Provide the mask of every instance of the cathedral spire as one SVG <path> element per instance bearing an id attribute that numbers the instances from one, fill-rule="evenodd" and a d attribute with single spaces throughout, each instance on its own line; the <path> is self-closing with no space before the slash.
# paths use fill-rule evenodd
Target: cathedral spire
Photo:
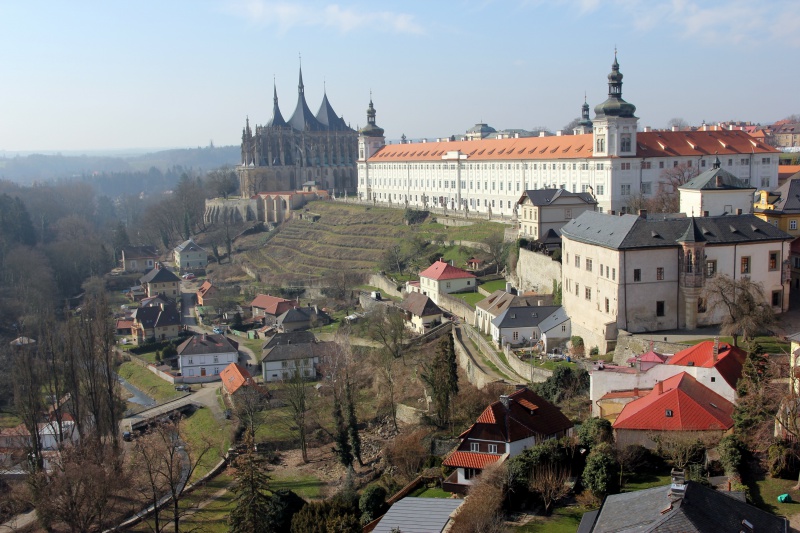
<path id="1" fill-rule="evenodd" d="M 304 92 L 304 86 L 302 74 L 302 62 L 300 57 L 299 76 L 298 94 L 303 94 Z"/>
<path id="2" fill-rule="evenodd" d="M 278 101 L 277 88 L 275 78 L 273 84 L 273 106 L 272 117 L 266 126 L 287 126 L 285 119 L 284 119 L 280 110 Z"/>

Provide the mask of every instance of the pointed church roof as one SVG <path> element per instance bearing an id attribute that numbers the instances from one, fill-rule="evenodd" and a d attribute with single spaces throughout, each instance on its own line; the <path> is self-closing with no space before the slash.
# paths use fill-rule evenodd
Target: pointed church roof
<path id="1" fill-rule="evenodd" d="M 279 126 L 283 127 L 288 126 L 280 111 L 278 101 L 277 91 L 276 84 L 274 84 L 274 88 L 273 107 L 272 117 L 267 124 L 268 127 L 275 126 Z"/>
<path id="2" fill-rule="evenodd" d="M 300 69 L 298 91 L 298 99 L 296 107 L 288 123 L 293 129 L 301 131 L 323 131 L 327 129 L 312 113 L 307 104 L 304 94 L 304 86 L 302 76 L 302 69 Z"/>
<path id="3" fill-rule="evenodd" d="M 337 115 L 333 109 L 327 97 L 326 91 L 324 93 L 323 100 L 319 109 L 316 115 L 317 120 L 331 131 L 346 131 L 350 129 L 342 118 Z"/>
<path id="4" fill-rule="evenodd" d="M 706 242 L 707 240 L 704 236 L 702 230 L 696 222 L 695 218 L 693 216 L 690 220 L 690 223 L 686 230 L 675 242 L 681 243 L 686 242 Z"/>
<path id="5" fill-rule="evenodd" d="M 611 73 L 609 73 L 608 78 L 609 93 L 606 101 L 600 104 L 595 107 L 596 118 L 607 116 L 624 117 L 628 118 L 633 117 L 636 107 L 622 99 L 622 82 L 623 76 L 619 69 L 619 65 L 615 50 L 615 55 Z"/>

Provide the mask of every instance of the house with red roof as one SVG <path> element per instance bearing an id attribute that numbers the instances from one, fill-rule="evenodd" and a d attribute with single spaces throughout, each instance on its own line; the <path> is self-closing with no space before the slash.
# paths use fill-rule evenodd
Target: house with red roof
<path id="1" fill-rule="evenodd" d="M 720 438 L 733 427 L 732 413 L 735 404 L 701 383 L 693 376 L 687 372 L 681 372 L 665 380 L 658 381 L 648 394 L 627 404 L 612 425 L 615 434 L 617 446 L 621 448 L 630 445 L 637 444 L 652 449 L 656 448 L 659 435 L 666 432 L 689 431 L 716 438 Z"/>
<path id="2" fill-rule="evenodd" d="M 475 275 L 452 265 L 443 259 L 439 259 L 426 269 L 420 272 L 419 284 L 407 283 L 407 292 L 419 292 L 429 297 L 434 303 L 439 304 L 438 295 L 442 293 L 473 292 L 477 291 L 477 279 Z"/>
<path id="3" fill-rule="evenodd" d="M 558 408 L 538 395 L 523 386 L 510 395 L 504 395 L 485 409 L 476 422 L 460 435 L 461 442 L 458 447 L 446 457 L 442 465 L 457 468 L 444 482 L 442 487 L 449 492 L 464 493 L 486 466 L 516 456 L 529 447 L 548 439 L 561 437 L 572 434 L 573 424 Z"/>
<path id="4" fill-rule="evenodd" d="M 255 382 L 250 373 L 243 367 L 237 363 L 230 363 L 220 373 L 223 389 L 227 394 L 232 396 L 236 394 L 244 388 L 252 387 L 266 395 L 266 392 L 259 384 Z"/>
<path id="5" fill-rule="evenodd" d="M 215 300 L 218 294 L 218 288 L 209 280 L 207 280 L 202 283 L 200 287 L 196 292 L 197 306 L 211 306 L 215 305 Z"/>
<path id="6" fill-rule="evenodd" d="M 265 325 L 271 325 L 276 323 L 279 316 L 289 310 L 299 306 L 299 302 L 295 300 L 289 300 L 279 297 L 262 294 L 258 294 L 250 304 L 253 318 L 257 318 L 263 321 Z"/>
<path id="7" fill-rule="evenodd" d="M 592 415 L 606 418 L 613 421 L 620 409 L 609 408 L 607 400 L 614 399 L 616 404 L 627 403 L 637 398 L 638 394 L 620 394 L 636 390 L 646 390 L 654 388 L 656 384 L 683 372 L 690 374 L 696 380 L 730 402 L 735 402 L 737 398 L 736 385 L 742 373 L 742 369 L 747 355 L 745 351 L 717 339 L 702 342 L 671 355 L 651 353 L 643 354 L 640 358 L 647 358 L 647 362 L 634 361 L 624 366 L 607 365 L 590 370 L 590 396 L 592 403 Z M 656 362 L 662 358 L 666 360 L 661 363 Z"/>

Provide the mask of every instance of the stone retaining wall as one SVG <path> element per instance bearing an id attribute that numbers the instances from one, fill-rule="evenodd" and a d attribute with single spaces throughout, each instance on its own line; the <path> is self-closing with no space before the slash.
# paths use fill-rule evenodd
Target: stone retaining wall
<path id="1" fill-rule="evenodd" d="M 518 375 L 534 383 L 544 382 L 554 373 L 550 370 L 533 366 L 517 357 L 511 349 L 506 344 L 505 351 L 509 365 Z"/>
<path id="2" fill-rule="evenodd" d="M 659 336 L 658 332 L 645 334 L 647 336 L 637 335 L 632 335 L 626 332 L 620 331 L 617 341 L 613 360 L 615 364 L 624 364 L 630 358 L 644 353 L 650 350 L 651 339 L 653 342 L 653 348 L 657 353 L 668 354 L 673 354 L 686 348 L 688 346 L 683 344 L 658 341 Z M 660 339 L 664 339 L 663 335 L 661 335 Z"/>
<path id="3" fill-rule="evenodd" d="M 516 268 L 517 281 L 516 286 L 521 292 L 532 291 L 549 294 L 552 293 L 553 279 L 560 283 L 562 278 L 561 267 L 561 263 L 554 261 L 548 256 L 521 248 L 519 252 L 519 256 Z"/>

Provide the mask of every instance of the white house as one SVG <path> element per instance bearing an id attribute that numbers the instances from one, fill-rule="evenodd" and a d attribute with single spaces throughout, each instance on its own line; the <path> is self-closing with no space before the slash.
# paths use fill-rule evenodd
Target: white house
<path id="1" fill-rule="evenodd" d="M 406 317 L 408 326 L 417 333 L 422 334 L 429 330 L 435 326 L 441 324 L 443 314 L 441 309 L 428 296 L 415 292 L 410 292 L 399 306 L 406 312 Z"/>
<path id="2" fill-rule="evenodd" d="M 716 158 L 711 169 L 704 172 L 679 187 L 680 211 L 688 216 L 715 216 L 727 214 L 748 214 L 753 212 L 753 205 L 756 188 L 745 182 L 722 168 L 720 160 Z"/>
<path id="3" fill-rule="evenodd" d="M 437 305 L 439 293 L 473 292 L 477 291 L 477 279 L 475 275 L 471 273 L 456 267 L 441 259 L 420 273 L 419 285 L 412 283 L 407 284 L 407 288 L 408 292 L 419 292 L 431 298 Z"/>
<path id="4" fill-rule="evenodd" d="M 221 334 L 202 334 L 192 336 L 177 347 L 179 366 L 180 371 L 186 382 L 201 381 L 208 381 L 214 379 L 197 379 L 193 380 L 190 378 L 210 378 L 219 379 L 220 372 L 229 364 L 238 362 L 238 344 Z"/>
<path id="5" fill-rule="evenodd" d="M 778 150 L 740 130 L 704 127 L 699 131 L 654 131 L 639 127 L 635 106 L 622 99 L 622 75 L 615 57 L 608 79 L 608 98 L 595 107 L 594 122 L 589 121 L 587 105 L 584 123 L 574 135 L 465 140 L 404 143 L 386 145 L 383 130 L 374 126 L 374 108 L 370 120 L 373 127 L 359 135 L 358 196 L 362 201 L 402 208 L 445 208 L 459 213 L 500 215 L 520 219 L 517 204 L 524 191 L 531 189 L 565 189 L 574 193 L 593 193 L 600 212 L 624 212 L 631 197 L 642 195 L 647 198 L 657 195 L 668 181 L 666 174 L 675 167 L 703 171 L 711 168 L 717 154 L 724 169 L 751 186 L 771 190 L 778 186 Z"/>
<path id="6" fill-rule="evenodd" d="M 519 237 L 538 240 L 552 230 L 559 235 L 562 226 L 573 218 L 577 218 L 582 212 L 596 210 L 597 202 L 590 192 L 575 193 L 560 189 L 538 189 L 536 190 L 526 190 L 522 196 L 517 202 L 519 219 Z"/>
<path id="7" fill-rule="evenodd" d="M 569 339 L 571 331 L 569 318 L 562 306 L 544 306 L 512 305 L 500 313 L 496 318 L 491 321 L 491 332 L 492 338 L 497 345 L 528 346 L 535 346 L 541 341 L 542 347 L 546 350 Z M 550 347 L 546 344 L 549 339 Z"/>
<path id="8" fill-rule="evenodd" d="M 730 215 L 704 217 L 628 215 L 618 216 L 593 212 L 586 212 L 562 228 L 562 276 L 563 304 L 570 317 L 573 334 L 582 336 L 587 347 L 597 346 L 603 353 L 613 348 L 619 329 L 635 333 L 711 325 L 720 323 L 723 309 L 715 309 L 704 291 L 705 284 L 716 275 L 725 274 L 735 279 L 747 276 L 762 286 L 764 298 L 776 312 L 786 311 L 788 305 L 789 285 L 788 261 L 791 236 L 753 215 Z"/>
<path id="9" fill-rule="evenodd" d="M 263 348 L 261 360 L 262 374 L 265 382 L 273 382 L 291 379 L 297 371 L 304 379 L 315 379 L 318 373 L 320 363 L 328 356 L 334 353 L 337 348 L 336 342 L 321 342 L 317 340 L 313 333 L 305 331 L 290 331 L 276 334 L 267 341 Z"/>

